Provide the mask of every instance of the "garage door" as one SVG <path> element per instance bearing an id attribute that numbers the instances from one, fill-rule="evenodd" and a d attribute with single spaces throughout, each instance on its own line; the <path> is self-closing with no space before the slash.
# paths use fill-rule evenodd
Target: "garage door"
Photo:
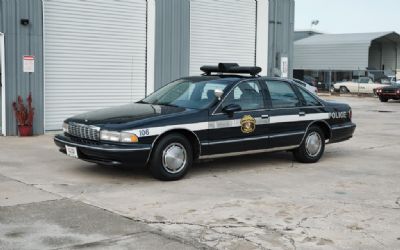
<path id="1" fill-rule="evenodd" d="M 199 68 L 203 65 L 208 64 L 216 64 L 219 62 L 236 62 L 244 66 L 250 66 L 255 65 L 256 35 L 256 0 L 191 0 L 190 5 L 190 44 L 191 48 L 190 57 L 190 74 L 200 74 Z"/>
<path id="2" fill-rule="evenodd" d="M 45 62 L 45 130 L 57 130 L 61 128 L 62 122 L 65 118 L 84 112 L 106 107 L 114 106 L 131 102 L 138 100 L 145 96 L 146 58 L 146 0 L 44 0 L 44 40 Z"/>

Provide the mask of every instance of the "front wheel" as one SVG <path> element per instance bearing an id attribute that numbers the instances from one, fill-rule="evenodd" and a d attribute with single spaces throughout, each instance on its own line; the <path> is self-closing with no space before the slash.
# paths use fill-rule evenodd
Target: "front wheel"
<path id="1" fill-rule="evenodd" d="M 314 163 L 320 160 L 324 152 L 325 146 L 325 137 L 323 132 L 320 128 L 316 126 L 312 126 L 308 131 L 302 143 L 299 148 L 295 149 L 293 152 L 294 157 L 298 162 L 305 163 Z"/>
<path id="2" fill-rule="evenodd" d="M 177 134 L 171 134 L 162 138 L 157 144 L 153 150 L 151 157 L 150 164 L 150 170 L 153 176 L 158 179 L 162 180 L 167 181 L 179 180 L 185 175 L 192 164 L 193 160 L 193 153 L 191 145 L 188 141 L 183 135 Z"/>

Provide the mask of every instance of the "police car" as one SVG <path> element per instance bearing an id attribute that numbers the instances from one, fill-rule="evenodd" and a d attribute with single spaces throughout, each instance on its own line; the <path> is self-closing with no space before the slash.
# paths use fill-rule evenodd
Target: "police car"
<path id="1" fill-rule="evenodd" d="M 264 152 L 281 151 L 291 151 L 297 161 L 304 163 L 316 163 L 323 155 L 326 143 L 334 143 L 348 140 L 353 136 L 356 126 L 352 121 L 352 111 L 349 105 L 335 102 L 329 102 L 322 100 L 291 80 L 258 76 L 262 69 L 258 67 L 241 67 L 236 64 L 221 64 L 217 66 L 204 66 L 200 69 L 205 73 L 200 76 L 186 77 L 172 82 L 139 102 L 83 114 L 67 119 L 63 125 L 64 133 L 55 136 L 54 140 L 60 151 L 72 157 L 103 165 L 113 165 L 148 166 L 153 176 L 162 180 L 177 180 L 184 176 L 195 160 Z"/>

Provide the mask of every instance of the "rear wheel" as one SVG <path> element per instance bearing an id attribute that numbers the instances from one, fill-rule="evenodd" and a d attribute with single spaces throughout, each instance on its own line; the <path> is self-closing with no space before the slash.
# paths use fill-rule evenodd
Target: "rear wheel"
<path id="1" fill-rule="evenodd" d="M 349 93 L 349 90 L 346 88 L 348 87 L 342 86 L 340 88 L 340 93 Z"/>
<path id="2" fill-rule="evenodd" d="M 325 137 L 323 131 L 317 126 L 312 126 L 308 131 L 303 142 L 302 142 L 301 146 L 293 151 L 293 154 L 296 160 L 302 163 L 314 163 L 320 160 L 324 152 L 325 146 Z"/>
<path id="3" fill-rule="evenodd" d="M 171 181 L 181 179 L 185 175 L 192 164 L 193 160 L 193 151 L 191 145 L 187 139 L 183 136 L 179 134 L 171 134 L 164 137 L 159 141 L 155 147 L 151 156 L 150 165 L 150 170 L 153 176 L 158 179 L 166 181 Z"/>
<path id="4" fill-rule="evenodd" d="M 388 98 L 387 98 L 380 96 L 379 95 L 379 100 L 382 102 L 388 102 Z"/>

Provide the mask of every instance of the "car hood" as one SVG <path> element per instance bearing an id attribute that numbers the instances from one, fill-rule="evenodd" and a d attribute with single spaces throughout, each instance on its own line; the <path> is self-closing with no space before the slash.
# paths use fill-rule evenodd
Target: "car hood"
<path id="1" fill-rule="evenodd" d="M 129 123 L 140 120 L 143 120 L 156 117 L 180 113 L 185 112 L 187 109 L 179 107 L 175 107 L 160 105 L 156 105 L 137 103 L 133 103 L 131 104 L 93 111 L 81 114 L 68 119 L 67 118 L 67 122 L 75 122 L 84 124 L 89 125 L 100 125 L 115 124 L 113 125 Z"/>
<path id="2" fill-rule="evenodd" d="M 389 90 L 396 90 L 400 89 L 400 84 L 396 85 L 392 85 L 383 87 L 380 89 Z"/>

